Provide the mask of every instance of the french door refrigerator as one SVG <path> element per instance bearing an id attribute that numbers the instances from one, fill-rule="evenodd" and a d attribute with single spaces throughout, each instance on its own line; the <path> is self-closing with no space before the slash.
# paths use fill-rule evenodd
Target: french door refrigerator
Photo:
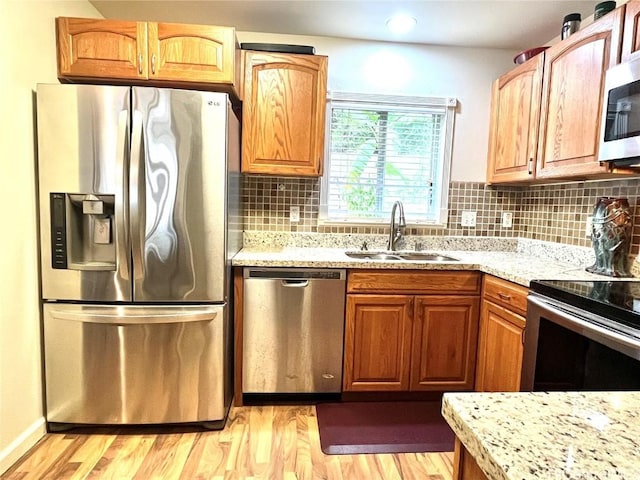
<path id="1" fill-rule="evenodd" d="M 239 126 L 226 94 L 142 87 L 40 84 L 37 89 L 38 174 L 45 383 L 47 421 L 50 431 L 76 424 L 144 424 L 198 422 L 210 428 L 223 428 L 232 398 L 231 257 L 241 246 L 241 227 L 239 205 Z"/>

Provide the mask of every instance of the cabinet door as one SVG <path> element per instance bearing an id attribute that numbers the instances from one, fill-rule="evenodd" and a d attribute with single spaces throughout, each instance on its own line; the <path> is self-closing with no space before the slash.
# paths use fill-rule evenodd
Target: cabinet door
<path id="1" fill-rule="evenodd" d="M 624 62 L 638 56 L 638 51 L 640 51 L 640 1 L 629 1 L 624 5 L 625 11 L 624 19 L 623 38 L 621 57 L 621 62 Z"/>
<path id="2" fill-rule="evenodd" d="M 344 368 L 344 391 L 405 391 L 409 389 L 409 376 L 411 332 L 413 297 L 401 295 L 347 295 Z"/>
<path id="3" fill-rule="evenodd" d="M 236 44 L 235 29 L 228 27 L 148 22 L 149 40 L 149 78 L 160 80 L 170 80 L 190 82 L 214 83 L 223 83 L 234 84 L 236 69 Z"/>
<path id="4" fill-rule="evenodd" d="M 616 9 L 595 22 L 548 49 L 545 54 L 542 107 L 539 137 L 536 178 L 572 178 L 606 173 L 608 166 L 600 166 L 597 158 L 605 73 L 609 66 L 616 64 L 620 57 L 620 41 L 623 9 Z"/>
<path id="5" fill-rule="evenodd" d="M 95 78 L 128 79 L 147 79 L 147 32 L 146 23 L 142 22 L 60 17 L 56 19 L 57 37 L 58 78 L 70 79 Z"/>
<path id="6" fill-rule="evenodd" d="M 534 58 L 515 68 L 494 82 L 492 93 L 490 136 L 487 181 L 491 183 L 524 181 L 533 179 L 537 147 L 544 54 L 540 54 Z"/>
<path id="7" fill-rule="evenodd" d="M 523 331 L 525 324 L 525 318 L 519 315 L 485 300 L 482 304 L 480 326 L 478 360 L 475 391 L 519 391 L 520 387 L 523 347 Z"/>
<path id="8" fill-rule="evenodd" d="M 473 390 L 474 380 L 477 334 L 478 330 L 479 298 L 466 296 L 418 296 L 415 301 L 415 318 L 413 328 L 411 371 L 411 390 Z"/>
<path id="9" fill-rule="evenodd" d="M 325 123 L 327 64 L 327 56 L 301 55 L 245 51 L 243 105 L 242 172 L 249 173 L 301 176 L 321 176 Z"/>

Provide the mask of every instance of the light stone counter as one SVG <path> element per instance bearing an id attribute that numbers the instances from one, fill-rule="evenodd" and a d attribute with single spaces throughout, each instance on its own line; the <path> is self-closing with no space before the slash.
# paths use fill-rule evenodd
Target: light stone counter
<path id="1" fill-rule="evenodd" d="M 535 392 L 531 393 L 446 393 L 443 397 L 443 415 L 459 439 L 490 480 L 542 480 L 568 479 L 595 480 L 640 480 L 640 392 Z"/>
<path id="2" fill-rule="evenodd" d="M 276 246 L 244 247 L 233 259 L 233 266 L 272 267 L 341 268 L 396 269 L 465 270 L 478 270 L 528 287 L 530 281 L 535 279 L 578 280 L 611 280 L 611 278 L 593 274 L 586 272 L 583 266 L 556 260 L 550 255 L 535 255 L 527 252 L 505 251 L 467 251 L 459 250 L 431 249 L 427 251 L 454 257 L 460 261 L 454 262 L 390 261 L 352 259 L 345 254 L 346 248 L 331 248 Z"/>

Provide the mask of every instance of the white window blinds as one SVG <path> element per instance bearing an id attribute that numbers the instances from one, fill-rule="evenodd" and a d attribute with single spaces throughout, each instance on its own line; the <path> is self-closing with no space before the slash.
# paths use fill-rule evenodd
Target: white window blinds
<path id="1" fill-rule="evenodd" d="M 388 222 L 392 204 L 401 199 L 409 223 L 442 224 L 446 219 L 441 210 L 446 210 L 446 203 L 455 99 L 377 96 L 333 93 L 328 110 L 328 137 L 322 193 L 321 221 L 343 223 L 377 223 Z"/>

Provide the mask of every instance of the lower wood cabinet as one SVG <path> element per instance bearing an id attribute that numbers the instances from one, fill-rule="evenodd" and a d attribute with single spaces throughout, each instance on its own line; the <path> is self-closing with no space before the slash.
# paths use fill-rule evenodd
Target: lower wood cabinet
<path id="1" fill-rule="evenodd" d="M 347 285 L 347 301 L 343 390 L 352 392 L 401 391 L 441 391 L 473 389 L 479 312 L 479 275 L 474 272 L 363 272 L 355 271 L 349 273 Z"/>
<path id="2" fill-rule="evenodd" d="M 519 391 L 520 388 L 525 320 L 527 288 L 490 276 L 485 276 L 483 297 L 481 310 L 475 390 L 492 392 L 501 391 Z"/>

